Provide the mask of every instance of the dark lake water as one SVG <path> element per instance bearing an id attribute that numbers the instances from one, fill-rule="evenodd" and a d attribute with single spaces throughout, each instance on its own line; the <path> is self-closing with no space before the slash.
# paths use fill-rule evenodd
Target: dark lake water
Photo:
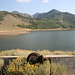
<path id="1" fill-rule="evenodd" d="M 56 50 L 65 50 L 63 51 L 69 50 L 70 51 L 75 50 L 75 31 L 34 31 L 36 32 L 32 32 L 28 34 L 15 36 L 9 37 L 11 36 L 0 36 L 0 51 L 5 50 L 15 49 L 19 49 L 34 50 L 39 50 L 37 49 L 44 50 L 45 49 L 53 51 Z"/>

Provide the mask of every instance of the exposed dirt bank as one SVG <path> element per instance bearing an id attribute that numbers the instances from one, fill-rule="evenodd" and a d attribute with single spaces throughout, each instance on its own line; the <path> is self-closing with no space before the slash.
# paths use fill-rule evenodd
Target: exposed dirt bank
<path id="1" fill-rule="evenodd" d="M 20 30 L 11 30 L 5 31 L 7 30 L 3 31 L 0 31 L 0 36 L 10 36 L 17 35 L 30 33 L 31 29 L 22 29 Z"/>
<path id="2" fill-rule="evenodd" d="M 30 31 L 35 31 L 48 30 L 70 30 L 70 28 L 59 28 L 55 29 L 26 29 L 14 30 L 4 30 L 2 31 L 1 29 L 0 34 L 0 36 L 8 36 L 17 35 L 30 33 Z"/>

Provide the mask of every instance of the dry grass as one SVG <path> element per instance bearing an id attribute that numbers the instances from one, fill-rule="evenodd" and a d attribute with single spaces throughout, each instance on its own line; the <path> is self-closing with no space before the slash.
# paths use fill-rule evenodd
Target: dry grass
<path id="1" fill-rule="evenodd" d="M 2 59 L 0 59 L 0 70 L 1 72 L 1 68 L 4 64 L 4 60 Z"/>
<path id="2" fill-rule="evenodd" d="M 67 55 L 68 54 L 68 55 L 74 55 L 75 54 L 75 51 L 71 52 L 70 51 L 54 51 L 54 52 L 48 51 L 48 50 L 42 50 L 41 52 L 39 49 L 38 51 L 21 50 L 21 49 L 16 49 L 16 50 L 13 49 L 13 50 L 2 51 L 2 52 L 0 52 L 0 56 L 21 56 L 21 59 L 24 56 L 24 57 L 27 57 L 29 54 L 33 52 L 36 52 L 42 55 Z M 41 75 L 49 75 L 49 74 L 47 74 L 49 72 L 51 71 L 48 68 L 50 68 L 50 66 L 48 65 L 45 66 L 45 65 L 42 65 L 40 66 L 40 69 L 37 69 L 37 68 L 33 67 L 32 71 L 28 70 L 29 69 L 32 68 L 32 67 L 29 68 L 29 67 L 27 67 L 27 64 L 26 67 L 28 71 L 26 71 L 26 74 L 24 69 L 24 66 L 22 66 L 22 68 L 19 69 L 20 73 L 24 73 L 24 74 L 22 74 L 22 75 L 26 75 L 27 72 L 27 75 L 31 75 L 31 73 L 35 73 L 34 71 L 36 70 L 36 73 L 40 73 L 41 72 Z M 52 67 L 52 75 L 65 75 L 65 72 L 66 72 L 66 67 L 65 66 L 62 66 L 60 64 L 57 65 L 55 62 Z M 0 59 L 0 71 L 1 71 L 1 66 L 3 66 L 4 65 L 4 60 L 3 59 Z M 21 64 L 21 61 L 19 61 L 20 60 L 20 58 L 14 59 L 13 60 L 17 60 L 17 61 L 15 61 L 17 65 Z M 14 72 L 12 72 L 12 69 L 11 72 L 10 71 L 7 71 L 8 75 L 10 75 L 9 73 L 11 73 L 11 75 L 12 75 L 12 73 L 15 73 L 18 72 L 17 70 L 14 70 Z M 10 63 L 9 67 L 13 67 Z M 22 61 L 25 62 L 25 59 L 23 60 Z M 7 69 L 7 70 L 10 70 L 10 68 Z M 34 75 L 37 75 L 37 74 L 34 74 Z M 24 71 L 22 72 L 23 69 Z M 45 68 L 47 66 L 47 68 Z M 38 74 L 38 75 L 40 75 L 40 74 Z M 47 73 L 46 72 L 47 71 Z M 43 73 L 44 73 L 44 74 Z M 45 73 L 46 73 L 46 74 Z M 14 74 L 13 74 L 14 75 Z M 20 75 L 21 75 L 21 74 Z"/>
<path id="3" fill-rule="evenodd" d="M 29 25 L 29 20 L 25 18 L 24 19 L 16 16 L 17 17 L 12 16 L 14 15 L 8 14 L 3 18 L 5 20 L 0 21 L 1 25 L 0 23 L 0 30 L 17 30 L 22 29 L 17 26 L 19 24 L 23 25 L 21 24 L 28 25 Z"/>
<path id="4" fill-rule="evenodd" d="M 29 54 L 33 52 L 34 52 L 36 51 L 31 51 L 27 50 L 15 49 L 17 50 L 11 49 L 13 50 L 8 50 L 0 52 L 0 56 L 22 56 L 23 57 L 24 56 L 25 57 Z"/>
<path id="5" fill-rule="evenodd" d="M 18 56 L 27 57 L 30 53 L 35 52 L 36 52 L 42 55 L 75 55 L 75 51 L 56 51 L 50 52 L 52 51 L 45 50 L 39 51 L 41 50 L 33 51 L 27 50 L 15 49 L 17 50 L 11 49 L 13 50 L 8 50 L 0 52 L 0 56 Z"/>

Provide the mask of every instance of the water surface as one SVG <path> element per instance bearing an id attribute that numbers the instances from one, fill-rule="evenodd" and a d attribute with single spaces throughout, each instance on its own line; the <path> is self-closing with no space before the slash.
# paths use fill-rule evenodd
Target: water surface
<path id="1" fill-rule="evenodd" d="M 16 49 L 20 49 L 35 50 L 39 50 L 37 49 L 44 50 L 45 49 L 53 51 L 56 50 L 62 50 L 66 51 L 67 50 L 71 50 L 69 51 L 75 50 L 75 31 L 34 31 L 36 32 L 32 32 L 28 34 L 15 36 L 9 37 L 11 36 L 0 36 L 0 51 L 5 50 Z"/>

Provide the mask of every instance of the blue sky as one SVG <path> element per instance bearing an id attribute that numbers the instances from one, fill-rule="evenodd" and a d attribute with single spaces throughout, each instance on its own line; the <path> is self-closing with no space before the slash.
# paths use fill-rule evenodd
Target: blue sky
<path id="1" fill-rule="evenodd" d="M 73 14 L 75 14 L 75 0 L 0 0 L 0 11 L 7 11 L 11 12 L 15 10 L 20 12 L 23 13 L 27 13 L 32 15 L 38 12 L 40 13 L 47 12 L 53 9 L 56 9 L 63 12 L 69 12 Z"/>

